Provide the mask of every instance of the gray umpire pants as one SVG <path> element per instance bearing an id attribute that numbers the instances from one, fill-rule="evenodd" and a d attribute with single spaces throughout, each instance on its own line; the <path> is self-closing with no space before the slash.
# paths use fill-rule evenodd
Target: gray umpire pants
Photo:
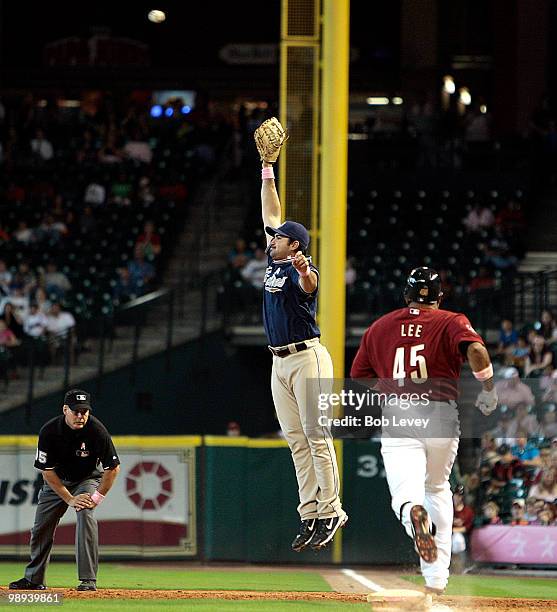
<path id="1" fill-rule="evenodd" d="M 54 538 L 54 534 L 60 520 L 65 513 L 69 506 L 45 483 L 39 493 L 34 525 L 31 531 L 30 550 L 31 559 L 25 570 L 25 577 L 30 581 L 37 584 L 44 583 L 46 571 L 49 560 Z M 84 509 L 76 512 L 77 520 L 75 547 L 79 580 L 96 580 L 98 565 L 98 528 L 97 521 L 94 515 L 94 509 Z M 97 489 L 100 482 L 101 474 L 97 477 L 93 476 L 85 480 L 77 482 L 61 481 L 74 496 L 83 493 L 92 493 Z"/>

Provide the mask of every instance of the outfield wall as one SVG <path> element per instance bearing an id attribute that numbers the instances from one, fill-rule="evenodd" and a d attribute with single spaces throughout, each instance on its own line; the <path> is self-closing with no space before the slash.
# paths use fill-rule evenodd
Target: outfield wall
<path id="1" fill-rule="evenodd" d="M 335 540 L 333 547 L 318 554 L 309 551 L 298 554 L 290 550 L 290 543 L 298 526 L 296 481 L 289 450 L 285 441 L 277 439 L 259 439 L 206 436 L 115 436 L 114 440 L 122 461 L 121 472 L 106 501 L 98 510 L 101 555 L 132 558 L 161 557 L 193 558 L 207 560 L 283 563 L 360 563 L 383 564 L 413 562 L 415 558 L 411 545 L 391 511 L 378 443 L 363 441 L 336 442 L 343 482 L 344 505 L 350 517 L 348 525 Z M 36 438 L 31 436 L 0 436 L 0 452 L 3 469 L 0 484 L 0 553 L 25 558 L 28 553 L 29 531 L 32 525 L 41 478 L 33 466 Z M 69 508 L 57 531 L 54 554 L 73 555 L 74 512 Z"/>

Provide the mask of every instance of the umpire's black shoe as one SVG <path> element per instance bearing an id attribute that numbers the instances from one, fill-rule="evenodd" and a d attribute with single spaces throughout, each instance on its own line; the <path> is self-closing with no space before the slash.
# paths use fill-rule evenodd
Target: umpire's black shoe
<path id="1" fill-rule="evenodd" d="M 9 583 L 9 589 L 20 590 L 46 590 L 47 587 L 43 584 L 34 583 L 30 581 L 24 577 L 19 580 Z"/>
<path id="2" fill-rule="evenodd" d="M 438 555 L 437 546 L 434 537 L 434 530 L 430 527 L 428 514 L 424 507 L 420 505 L 414 505 L 410 511 L 410 517 L 414 538 L 415 547 L 418 554 L 425 562 L 432 563 L 436 561 Z"/>
<path id="3" fill-rule="evenodd" d="M 307 547 L 314 536 L 316 532 L 316 528 L 318 523 L 318 519 L 314 518 L 315 519 L 307 519 L 301 521 L 300 531 L 293 541 L 291 546 L 294 551 L 299 552 L 303 550 Z"/>
<path id="4" fill-rule="evenodd" d="M 313 550 L 319 550 L 327 546 L 332 540 L 337 530 L 348 522 L 348 515 L 345 514 L 339 517 L 338 516 L 322 519 L 318 519 L 318 524 L 315 536 L 312 539 L 310 545 Z"/>
<path id="5" fill-rule="evenodd" d="M 77 586 L 77 590 L 80 591 L 96 591 L 97 589 L 95 580 L 82 580 L 80 584 Z"/>

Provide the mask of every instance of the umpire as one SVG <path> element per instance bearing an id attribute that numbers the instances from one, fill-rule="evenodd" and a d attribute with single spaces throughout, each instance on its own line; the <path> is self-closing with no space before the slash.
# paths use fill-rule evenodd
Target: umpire
<path id="1" fill-rule="evenodd" d="M 44 581 L 56 527 L 69 506 L 75 508 L 77 516 L 76 543 L 76 554 L 80 584 L 77 591 L 95 591 L 98 566 L 98 526 L 93 510 L 101 503 L 112 486 L 119 471 L 120 461 L 108 431 L 98 419 L 91 415 L 91 395 L 86 391 L 74 389 L 67 392 L 64 399 L 63 414 L 47 422 L 40 430 L 36 457 L 34 466 L 42 472 L 44 484 L 39 494 L 34 525 L 31 532 L 30 551 L 31 559 L 25 570 L 25 577 L 9 584 L 9 589 L 40 590 L 46 589 Z"/>

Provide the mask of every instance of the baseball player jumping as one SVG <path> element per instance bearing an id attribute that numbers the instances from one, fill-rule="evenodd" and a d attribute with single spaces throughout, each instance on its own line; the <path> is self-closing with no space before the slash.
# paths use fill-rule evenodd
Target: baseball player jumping
<path id="1" fill-rule="evenodd" d="M 497 394 L 493 384 L 493 368 L 482 338 L 476 333 L 464 315 L 438 309 L 442 295 L 439 275 L 430 268 L 423 267 L 412 270 L 407 280 L 404 296 L 407 306 L 381 317 L 368 328 L 363 337 L 351 369 L 352 379 L 379 378 L 379 382 L 395 388 L 407 381 L 426 390 L 425 381 L 439 380 L 438 388 L 433 392 L 429 409 L 441 416 L 436 420 L 454 423 L 452 437 L 438 437 L 435 432 L 399 436 L 383 431 L 381 449 L 394 512 L 411 538 L 421 559 L 421 570 L 429 593 L 441 594 L 448 583 L 453 515 L 452 498 L 448 479 L 457 453 L 459 437 L 456 403 L 462 361 L 467 358 L 475 377 L 483 385 L 475 405 L 487 416 L 497 408 Z M 437 386 L 430 382 L 429 387 Z"/>
<path id="2" fill-rule="evenodd" d="M 95 591 L 98 565 L 98 528 L 94 510 L 103 500 L 112 486 L 119 471 L 120 462 L 109 433 L 101 422 L 90 414 L 91 406 L 90 394 L 82 390 L 70 390 L 65 395 L 62 415 L 47 422 L 40 430 L 36 458 L 34 466 L 41 471 L 45 483 L 39 494 L 34 525 L 31 532 L 31 559 L 25 570 L 25 577 L 9 584 L 9 589 L 36 590 L 46 590 L 44 582 L 56 527 L 69 506 L 77 512 L 76 553 L 80 583 L 76 590 L 83 591 Z"/>
<path id="3" fill-rule="evenodd" d="M 255 138 L 262 162 L 262 217 L 267 239 L 268 266 L 264 278 L 263 306 L 264 326 L 273 360 L 271 384 L 274 403 L 279 423 L 291 450 L 297 478 L 300 502 L 298 508 L 301 519 L 301 527 L 292 544 L 292 550 L 299 552 L 309 546 L 316 551 L 331 543 L 336 532 L 348 519 L 339 499 L 339 476 L 331 433 L 327 428 L 317 427 L 315 407 L 308 389 L 308 380 L 316 381 L 320 388 L 327 387 L 333 377 L 333 364 L 327 349 L 319 342 L 320 331 L 316 323 L 316 314 L 319 272 L 306 254 L 309 243 L 309 234 L 304 226 L 291 220 L 281 224 L 281 206 L 275 184 L 272 164 L 277 158 L 286 135 L 280 123 L 274 118 L 263 123 L 255 132 Z"/>

